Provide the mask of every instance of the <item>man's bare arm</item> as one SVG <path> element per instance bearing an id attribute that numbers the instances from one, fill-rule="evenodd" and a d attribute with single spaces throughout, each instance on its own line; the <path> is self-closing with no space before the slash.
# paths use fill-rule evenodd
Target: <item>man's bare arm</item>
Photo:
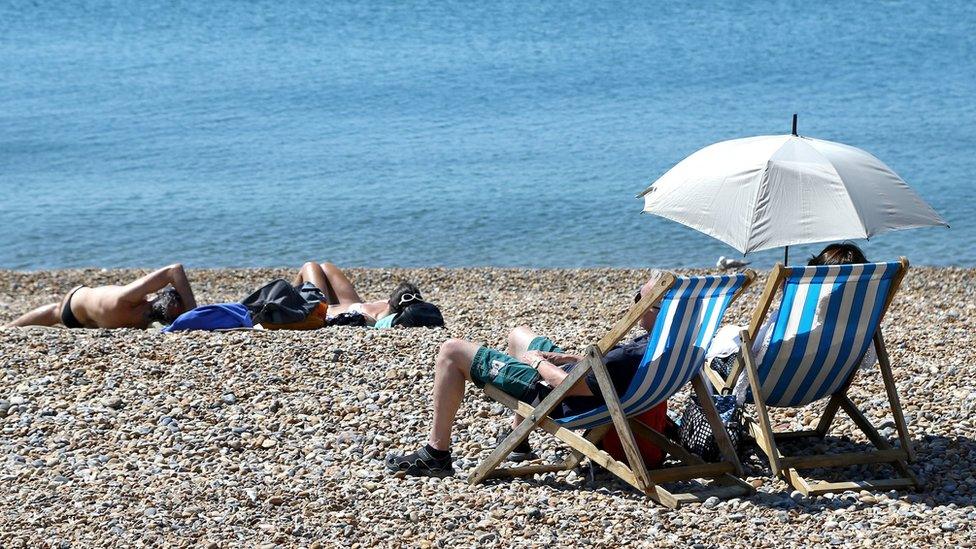
<path id="1" fill-rule="evenodd" d="M 565 356 L 573 356 L 559 353 L 545 353 L 538 351 L 528 351 L 519 357 L 520 361 L 531 366 L 537 370 L 541 376 L 550 386 L 555 387 L 559 386 L 565 379 L 568 375 L 568 372 L 562 369 L 544 356 L 553 354 Z M 573 396 L 593 396 L 584 379 L 580 379 L 569 391 L 566 395 Z"/>
<path id="2" fill-rule="evenodd" d="M 148 295 L 159 291 L 171 283 L 181 298 L 185 310 L 196 308 L 196 302 L 189 282 L 182 264 L 177 263 L 157 270 L 136 280 L 123 287 L 121 299 L 134 303 L 141 301 Z"/>
<path id="3" fill-rule="evenodd" d="M 548 352 L 543 352 L 539 351 L 540 355 L 549 362 L 555 365 L 560 365 L 570 363 L 579 362 L 583 359 L 583 355 L 575 355 L 566 353 Z"/>

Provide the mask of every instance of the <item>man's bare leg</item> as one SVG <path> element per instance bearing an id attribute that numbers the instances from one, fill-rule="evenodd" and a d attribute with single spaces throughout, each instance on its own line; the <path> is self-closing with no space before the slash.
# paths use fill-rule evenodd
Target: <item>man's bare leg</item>
<path id="1" fill-rule="evenodd" d="M 481 346 L 475 343 L 458 339 L 450 339 L 441 345 L 435 364 L 435 371 L 433 395 L 433 418 L 428 443 L 434 448 L 440 450 L 450 450 L 451 434 L 456 415 L 463 398 L 465 381 L 470 379 L 470 367 L 476 353 Z"/>
<path id="2" fill-rule="evenodd" d="M 326 276 L 338 304 L 345 305 L 364 302 L 349 279 L 337 266 L 329 262 L 325 262 L 319 265 Z"/>
<path id="3" fill-rule="evenodd" d="M 470 366 L 481 345 L 458 339 L 450 339 L 442 344 L 436 357 L 433 396 L 433 417 L 427 443 L 415 452 L 404 454 L 387 454 L 385 462 L 387 470 L 396 474 L 443 477 L 454 475 L 454 470 L 451 463 L 451 434 L 464 393 L 465 382 L 470 379 Z"/>
<path id="4" fill-rule="evenodd" d="M 35 309 L 23 315 L 6 325 L 5 327 L 40 326 L 54 326 L 60 322 L 59 311 L 60 307 L 60 303 L 52 303 Z"/>
<path id="5" fill-rule="evenodd" d="M 528 346 L 537 335 L 530 327 L 523 325 L 512 330 L 508 335 L 507 342 L 506 354 L 513 357 L 518 358 L 528 350 Z M 523 419 L 516 414 L 513 414 L 512 423 L 512 429 L 516 428 Z"/>
<path id="6" fill-rule="evenodd" d="M 471 364 L 482 345 L 459 339 L 450 339 L 441 345 L 436 359 L 433 395 L 433 417 L 426 446 L 415 452 L 401 455 L 389 454 L 386 460 L 387 469 L 393 472 L 421 476 L 445 476 L 454 473 L 449 463 L 452 431 L 464 395 L 465 381 L 471 381 Z M 543 361 L 538 364 L 540 375 L 554 386 L 561 384 L 567 375 L 565 371 L 553 364 Z M 575 385 L 570 394 L 590 394 L 584 382 L 578 389 Z M 528 352 L 530 358 L 534 352 Z M 519 346 L 516 342 L 514 351 Z"/>
<path id="7" fill-rule="evenodd" d="M 516 328 L 511 331 L 508 336 L 506 354 L 517 358 L 527 351 L 529 345 L 538 335 L 530 327 L 522 325 Z"/>
<path id="8" fill-rule="evenodd" d="M 528 351 L 528 347 L 534 339 L 540 336 L 529 327 L 523 325 L 514 329 L 509 333 L 506 353 L 520 360 L 523 355 Z M 538 366 L 538 371 L 540 375 L 550 386 L 555 387 L 561 384 L 568 375 L 566 371 L 556 365 L 546 362 L 541 362 Z M 579 380 L 567 394 L 567 396 L 592 396 L 592 393 L 584 380 Z M 516 428 L 523 419 L 517 415 L 513 415 L 512 427 Z"/>

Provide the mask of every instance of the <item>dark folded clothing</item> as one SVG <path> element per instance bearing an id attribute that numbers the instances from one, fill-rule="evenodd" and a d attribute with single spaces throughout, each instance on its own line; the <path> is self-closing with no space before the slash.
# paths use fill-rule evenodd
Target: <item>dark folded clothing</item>
<path id="1" fill-rule="evenodd" d="M 254 323 L 286 324 L 304 321 L 314 311 L 320 302 L 328 302 L 327 298 L 316 286 L 307 282 L 300 287 L 295 287 L 283 279 L 277 279 L 267 284 L 245 298 L 242 303 L 248 310 Z"/>

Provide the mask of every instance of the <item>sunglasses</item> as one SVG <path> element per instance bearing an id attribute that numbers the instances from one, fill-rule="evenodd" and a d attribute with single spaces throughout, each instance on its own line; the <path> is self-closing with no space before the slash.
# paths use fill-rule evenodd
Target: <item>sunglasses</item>
<path id="1" fill-rule="evenodd" d="M 418 293 L 419 294 L 407 293 L 402 294 L 399 303 L 396 305 L 398 306 L 415 301 L 422 301 L 422 296 Z"/>

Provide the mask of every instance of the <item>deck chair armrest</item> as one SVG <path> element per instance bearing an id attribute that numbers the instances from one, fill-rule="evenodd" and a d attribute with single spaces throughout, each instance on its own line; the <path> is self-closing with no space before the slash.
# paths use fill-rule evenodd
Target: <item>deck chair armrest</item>
<path id="1" fill-rule="evenodd" d="M 899 258 L 900 268 L 892 283 L 885 300 L 878 322 L 879 326 L 883 320 L 892 301 L 897 293 L 909 267 L 909 260 L 903 256 Z"/>
<path id="2" fill-rule="evenodd" d="M 742 273 L 745 277 L 745 281 L 733 295 L 729 303 L 734 302 L 742 296 L 755 281 L 758 276 L 757 272 L 752 269 L 745 269 Z"/>
<path id="3" fill-rule="evenodd" d="M 753 314 L 748 327 L 748 333 L 750 338 L 754 338 L 758 332 L 771 306 L 777 290 L 781 285 L 788 271 L 781 263 L 777 263 L 771 271 L 758 303 L 757 307 Z"/>
<path id="4" fill-rule="evenodd" d="M 735 363 L 729 373 L 728 377 L 725 381 L 725 385 L 723 389 L 728 390 L 730 393 L 734 388 L 740 376 L 745 369 L 745 362 L 746 358 L 742 353 L 740 349 Z M 747 344 L 751 350 L 752 342 L 750 339 Z"/>

